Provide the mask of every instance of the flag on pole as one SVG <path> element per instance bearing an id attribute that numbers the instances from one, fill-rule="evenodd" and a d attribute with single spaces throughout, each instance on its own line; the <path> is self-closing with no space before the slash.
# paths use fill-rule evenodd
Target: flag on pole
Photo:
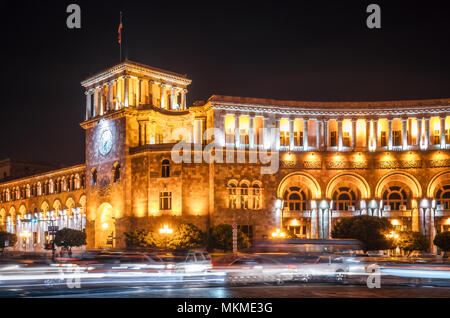
<path id="1" fill-rule="evenodd" d="M 120 23 L 118 31 L 118 43 L 121 44 L 122 42 L 121 34 L 123 26 L 122 21 L 122 13 L 120 13 Z"/>

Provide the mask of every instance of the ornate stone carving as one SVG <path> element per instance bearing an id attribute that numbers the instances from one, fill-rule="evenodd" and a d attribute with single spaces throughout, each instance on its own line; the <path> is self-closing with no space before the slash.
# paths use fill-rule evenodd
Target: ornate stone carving
<path id="1" fill-rule="evenodd" d="M 375 165 L 376 170 L 377 169 L 402 169 L 421 168 L 422 166 L 422 161 L 420 160 L 386 160 L 388 161 L 382 160 L 384 161 L 377 161 Z"/>
<path id="2" fill-rule="evenodd" d="M 336 161 L 327 161 L 326 164 L 326 168 L 330 170 L 351 169 L 368 169 L 369 165 L 368 161 L 343 161 L 340 160 Z"/>
<path id="3" fill-rule="evenodd" d="M 450 167 L 450 159 L 437 159 L 433 160 L 430 160 L 429 163 L 429 167 L 433 168 L 444 167 Z"/>
<path id="4" fill-rule="evenodd" d="M 306 169 L 321 169 L 322 167 L 322 161 L 317 160 L 315 161 L 304 161 L 303 164 L 303 168 Z"/>

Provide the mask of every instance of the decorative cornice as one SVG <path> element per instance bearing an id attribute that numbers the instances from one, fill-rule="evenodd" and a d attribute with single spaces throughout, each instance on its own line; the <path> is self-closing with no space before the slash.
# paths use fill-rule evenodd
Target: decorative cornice
<path id="1" fill-rule="evenodd" d="M 167 71 L 142 64 L 130 61 L 126 61 L 108 69 L 98 73 L 92 76 L 81 82 L 81 85 L 86 88 L 104 81 L 111 80 L 111 77 L 116 77 L 124 75 L 134 75 L 136 74 L 143 77 L 149 77 L 163 82 L 167 82 L 176 85 L 185 86 L 190 85 L 192 81 L 184 76 L 173 72 Z"/>

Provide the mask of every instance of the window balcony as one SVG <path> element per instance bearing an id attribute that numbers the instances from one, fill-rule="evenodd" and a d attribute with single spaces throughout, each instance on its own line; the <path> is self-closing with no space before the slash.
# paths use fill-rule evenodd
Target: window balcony
<path id="1" fill-rule="evenodd" d="M 307 210 L 301 211 L 289 211 L 289 210 L 283 212 L 283 218 L 307 218 L 311 217 L 311 211 Z"/>
<path id="2" fill-rule="evenodd" d="M 381 210 L 380 212 L 380 216 L 383 217 L 412 217 L 412 211 L 410 210 Z"/>

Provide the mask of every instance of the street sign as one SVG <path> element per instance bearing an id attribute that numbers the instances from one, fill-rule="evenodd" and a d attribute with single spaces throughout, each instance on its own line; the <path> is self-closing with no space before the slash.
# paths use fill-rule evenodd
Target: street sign
<path id="1" fill-rule="evenodd" d="M 49 232 L 55 232 L 59 230 L 59 226 L 49 226 L 48 229 Z"/>

